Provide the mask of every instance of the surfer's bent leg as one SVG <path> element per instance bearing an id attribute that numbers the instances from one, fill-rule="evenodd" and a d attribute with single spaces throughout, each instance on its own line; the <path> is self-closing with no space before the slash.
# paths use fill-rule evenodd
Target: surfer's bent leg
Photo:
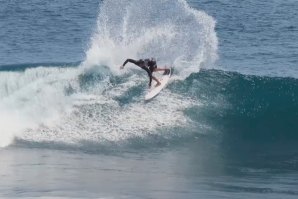
<path id="1" fill-rule="evenodd" d="M 156 68 L 155 67 L 154 72 L 157 71 L 165 71 L 170 69 L 164 68 Z"/>
<path id="2" fill-rule="evenodd" d="M 146 71 L 149 77 L 149 88 L 151 86 L 152 80 L 153 78 L 155 81 L 156 78 L 152 76 L 152 73 L 147 67 L 143 66 L 145 67 L 140 67 Z"/>
<path id="3" fill-rule="evenodd" d="M 154 72 L 159 71 L 164 71 L 163 75 L 166 75 L 170 73 L 170 69 L 166 68 L 167 67 L 163 68 L 156 68 L 158 67 L 154 68 Z"/>
<path id="4" fill-rule="evenodd" d="M 157 67 L 156 65 L 151 65 L 150 67 L 149 65 L 149 70 L 151 74 L 153 80 L 154 80 L 158 83 L 154 86 L 156 87 L 162 84 L 160 82 L 156 77 L 155 78 L 152 74 L 155 70 Z"/>
<path id="5" fill-rule="evenodd" d="M 152 80 L 153 79 L 158 83 L 154 86 L 157 87 L 162 84 L 160 82 L 156 77 L 152 76 Z"/>

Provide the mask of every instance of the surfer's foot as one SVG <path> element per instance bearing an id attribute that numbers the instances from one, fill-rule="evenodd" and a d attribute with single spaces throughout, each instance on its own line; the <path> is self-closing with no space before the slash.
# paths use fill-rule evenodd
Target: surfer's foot
<path id="1" fill-rule="evenodd" d="M 162 74 L 164 75 L 168 75 L 170 73 L 170 69 L 165 69 L 164 73 Z"/>
<path id="2" fill-rule="evenodd" d="M 161 83 L 159 82 L 154 86 L 157 87 L 161 85 Z"/>

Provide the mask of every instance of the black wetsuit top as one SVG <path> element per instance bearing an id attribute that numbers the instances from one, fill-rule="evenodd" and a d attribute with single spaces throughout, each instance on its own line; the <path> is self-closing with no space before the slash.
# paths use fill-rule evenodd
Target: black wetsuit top
<path id="1" fill-rule="evenodd" d="M 157 68 L 157 66 L 156 61 L 148 59 L 143 59 L 145 60 L 141 59 L 139 60 L 127 59 L 123 64 L 124 67 L 128 62 L 130 62 L 138 66 L 143 69 L 148 73 L 149 79 L 149 86 L 151 86 L 152 78 L 152 74 L 155 68 Z"/>

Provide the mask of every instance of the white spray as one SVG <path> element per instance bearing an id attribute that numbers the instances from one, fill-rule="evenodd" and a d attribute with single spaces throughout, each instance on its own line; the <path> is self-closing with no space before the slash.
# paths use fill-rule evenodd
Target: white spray
<path id="1" fill-rule="evenodd" d="M 185 0 L 123 0 L 106 0 L 101 5 L 98 18 L 97 31 L 92 38 L 90 48 L 86 54 L 86 59 L 83 65 L 86 67 L 97 65 L 109 65 L 112 71 L 117 72 L 119 66 L 127 58 L 137 58 L 157 57 L 159 64 L 163 64 L 174 65 L 176 70 L 181 78 L 185 78 L 194 72 L 198 72 L 202 66 L 211 66 L 217 58 L 217 49 L 218 43 L 215 31 L 215 23 L 214 19 L 205 13 L 189 7 Z"/>

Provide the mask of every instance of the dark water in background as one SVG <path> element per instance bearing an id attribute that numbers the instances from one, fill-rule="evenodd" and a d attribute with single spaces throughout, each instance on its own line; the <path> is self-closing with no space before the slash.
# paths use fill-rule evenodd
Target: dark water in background
<path id="1" fill-rule="evenodd" d="M 183 81 L 178 79 L 185 72 L 177 66 L 174 80 L 163 93 L 151 102 L 143 103 L 144 88 L 147 83 L 141 70 L 129 70 L 124 76 L 110 71 L 114 70 L 105 59 L 96 55 L 110 50 L 97 51 L 96 45 L 101 36 L 93 37 L 102 18 L 98 11 L 102 3 L 94 1 L 50 1 L 33 0 L 29 1 L 1 1 L 0 14 L 0 144 L 4 146 L 0 151 L 0 197 L 5 198 L 57 197 L 68 198 L 259 198 L 296 198 L 298 194 L 298 124 L 298 93 L 297 66 L 298 60 L 297 19 L 298 2 L 293 0 L 281 1 L 188 1 L 189 5 L 205 12 L 217 21 L 215 30 L 217 35 L 219 59 L 212 66 L 205 66 L 213 69 L 185 68 L 190 75 Z M 107 5 L 106 11 L 115 11 L 110 17 L 114 19 L 121 15 L 116 9 L 122 2 L 115 2 Z M 143 20 L 148 19 L 159 25 L 161 33 L 168 34 L 159 23 L 160 19 L 153 19 L 145 15 Z M 127 35 L 121 33 L 110 36 L 117 42 Z M 174 1 L 170 10 L 180 12 L 179 4 Z M 186 43 L 184 51 L 196 49 L 190 43 Z M 212 27 L 212 23 L 207 18 L 202 27 Z M 157 6 L 144 0 L 140 5 Z M 201 54 L 214 53 L 211 48 Z M 187 61 L 193 62 L 190 51 Z M 195 38 L 190 33 L 189 38 L 195 43 Z M 171 16 L 165 5 L 164 12 Z M 175 55 L 175 50 L 165 56 Z M 127 52 L 138 47 L 133 48 L 127 47 Z M 202 39 L 196 45 L 204 44 Z M 211 43 L 213 38 L 207 38 Z"/>
<path id="2" fill-rule="evenodd" d="M 284 1 L 274 0 L 256 1 L 252 0 L 242 1 L 232 0 L 234 1 L 200 1 L 200 4 L 195 1 L 190 1 L 190 4 L 205 11 L 216 19 L 217 23 L 217 31 L 220 42 L 220 49 L 219 53 L 221 57 L 219 64 L 223 69 L 258 75 L 288 76 L 297 77 L 298 72 L 297 69 L 298 55 L 297 47 L 298 43 L 297 30 L 297 22 L 298 16 L 297 12 L 298 6 L 298 2 L 294 0 L 288 0 Z"/>
<path id="3" fill-rule="evenodd" d="M 89 41 L 91 34 L 96 23 L 96 19 L 98 12 L 98 2 L 94 1 L 73 1 L 67 0 L 62 2 L 57 0 L 49 2 L 48 1 L 34 0 L 28 2 L 18 1 L 1 1 L 0 16 L 1 20 L 0 25 L 1 29 L 0 33 L 1 38 L 0 55 L 0 65 L 11 65 L 29 63 L 65 63 L 84 60 L 84 51 Z"/>

